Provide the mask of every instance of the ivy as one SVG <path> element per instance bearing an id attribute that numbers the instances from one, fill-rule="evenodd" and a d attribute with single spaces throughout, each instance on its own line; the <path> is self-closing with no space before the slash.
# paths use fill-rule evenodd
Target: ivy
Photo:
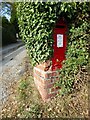
<path id="1" fill-rule="evenodd" d="M 73 7 L 77 4 L 76 3 L 68 4 L 69 3 L 53 2 L 20 2 L 16 4 L 17 6 L 17 12 L 19 24 L 20 31 L 21 31 L 20 33 L 23 40 L 26 44 L 31 61 L 32 59 L 32 64 L 35 65 L 37 63 L 39 63 L 47 60 L 51 58 L 53 53 L 52 44 L 53 44 L 52 31 L 58 18 L 62 15 L 66 16 L 68 20 L 69 19 L 71 14 L 73 15 L 74 13 L 70 11 L 76 8 Z M 70 12 L 72 13 L 70 14 L 69 14 Z"/>
<path id="2" fill-rule="evenodd" d="M 63 94 L 67 92 L 70 92 L 73 86 L 75 80 L 75 76 L 78 72 L 80 67 L 85 66 L 87 65 L 88 61 L 88 51 L 87 49 L 88 45 L 88 41 L 90 38 L 89 34 L 90 32 L 89 14 L 90 12 L 90 4 L 86 2 L 78 3 L 80 2 L 70 2 L 72 3 L 64 2 L 18 2 L 17 4 L 16 2 L 17 9 L 17 13 L 20 31 L 21 36 L 26 45 L 30 59 L 33 65 L 40 64 L 38 63 L 43 62 L 51 58 L 53 54 L 53 48 L 52 50 L 53 41 L 52 32 L 56 22 L 57 22 L 58 18 L 64 16 L 67 21 L 69 31 L 68 32 L 68 42 L 66 54 L 66 59 L 63 64 L 63 68 L 60 71 L 60 80 L 58 84 L 61 88 L 62 95 Z"/>
<path id="3" fill-rule="evenodd" d="M 60 71 L 59 69 L 60 75 L 60 81 L 57 83 L 55 84 L 60 87 L 61 87 L 60 94 L 62 94 L 62 95 L 66 93 L 71 92 L 73 89 L 74 84 L 76 79 L 76 75 L 77 75 L 80 69 L 80 68 L 84 66 L 84 67 L 87 66 L 89 61 L 88 62 L 89 58 L 89 49 L 88 49 L 89 47 L 88 40 L 90 40 L 90 33 L 89 33 L 90 31 L 89 30 L 90 28 L 90 22 L 88 23 L 89 22 L 85 22 L 77 28 L 73 27 L 69 30 L 69 41 L 67 50 L 66 55 L 66 59 L 63 63 L 63 67 Z M 89 31 L 88 33 L 87 31 L 88 31 Z"/>

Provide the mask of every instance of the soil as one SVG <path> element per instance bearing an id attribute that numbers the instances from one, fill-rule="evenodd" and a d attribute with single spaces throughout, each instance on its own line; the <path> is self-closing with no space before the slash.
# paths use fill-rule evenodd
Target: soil
<path id="1" fill-rule="evenodd" d="M 48 102 L 46 103 L 43 102 L 39 93 L 37 90 L 33 80 L 33 68 L 30 64 L 29 62 L 29 58 L 26 58 L 24 63 L 27 69 L 27 70 L 19 80 L 12 84 L 12 86 L 10 90 L 12 93 L 8 98 L 8 102 L 7 100 L 1 112 L 2 119 L 7 117 L 12 118 L 73 118 L 89 118 L 89 114 L 88 89 L 88 79 L 89 77 L 87 71 L 80 70 L 77 76 L 77 80 L 74 86 L 74 88 L 73 93 L 62 96 L 58 95 L 54 98 Z"/>

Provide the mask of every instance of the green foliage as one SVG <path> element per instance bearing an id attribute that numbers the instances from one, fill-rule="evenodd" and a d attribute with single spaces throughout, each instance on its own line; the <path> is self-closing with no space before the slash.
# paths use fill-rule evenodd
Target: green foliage
<path id="1" fill-rule="evenodd" d="M 4 45 L 16 42 L 16 32 L 14 26 L 5 18 L 7 17 L 2 17 L 2 45 Z M 1 29 L 1 28 L 0 27 L 0 29 Z"/>
<path id="2" fill-rule="evenodd" d="M 35 64 L 46 60 L 50 58 L 52 54 L 52 45 L 53 41 L 52 36 L 52 26 L 55 21 L 56 20 L 52 20 L 56 18 L 55 17 L 54 13 L 50 15 L 51 10 L 52 12 L 52 7 L 50 10 L 49 5 L 48 3 L 48 5 L 45 3 L 41 3 L 35 4 L 37 3 L 20 3 L 17 8 L 19 24 L 19 26 L 21 30 L 21 35 L 23 39 L 26 44 L 29 54 L 31 61 L 32 59 L 32 64 L 35 65 Z"/>
<path id="3" fill-rule="evenodd" d="M 39 104 L 35 103 L 36 104 L 33 104 L 28 108 L 25 110 L 22 109 L 22 116 L 25 118 L 40 118 L 41 116 L 40 109 L 41 109 Z"/>
<path id="4" fill-rule="evenodd" d="M 19 33 L 18 20 L 16 13 L 16 7 L 14 2 L 12 5 L 11 3 L 11 9 L 12 7 L 11 12 L 11 16 L 10 23 L 13 24 L 14 28 L 15 26 L 16 33 Z"/>
<path id="5" fill-rule="evenodd" d="M 90 39 L 89 34 L 90 30 L 89 29 L 90 23 L 89 23 L 90 3 L 84 2 L 81 3 L 77 2 L 65 3 L 67 2 L 24 2 L 22 3 L 17 3 L 17 11 L 19 26 L 21 34 L 23 40 L 26 44 L 30 58 L 32 60 L 32 64 L 34 65 L 37 63 L 39 63 L 51 58 L 53 53 L 52 45 L 53 43 L 53 39 L 52 32 L 56 22 L 57 22 L 58 18 L 62 17 L 63 15 L 67 21 L 68 26 L 69 30 L 68 38 L 68 42 L 66 54 L 66 61 L 64 61 L 63 67 L 60 71 L 60 81 L 58 84 L 61 88 L 62 95 L 63 94 L 67 92 L 70 92 L 73 86 L 75 80 L 76 74 L 77 74 L 80 67 L 84 65 L 86 66 L 88 61 L 88 54 L 87 50 L 88 44 L 88 39 Z"/>
<path id="6" fill-rule="evenodd" d="M 32 76 L 29 76 L 27 79 L 26 77 L 20 80 L 18 84 L 18 90 L 17 88 L 18 96 L 17 94 L 18 98 L 18 102 L 20 102 L 19 107 L 19 112 L 21 116 L 21 117 L 26 118 L 40 118 L 41 116 L 41 107 L 38 99 L 39 99 L 37 95 L 38 95 L 37 90 L 35 92 L 35 88 L 33 88 L 34 84 L 33 81 L 34 83 Z M 36 93 L 36 97 L 35 95 Z"/>
<path id="7" fill-rule="evenodd" d="M 72 3 L 50 2 L 24 2 L 26 3 L 22 2 L 24 3 L 17 3 L 17 12 L 19 24 L 20 32 L 21 30 L 21 35 L 23 40 L 26 44 L 31 61 L 32 59 L 32 64 L 35 65 L 37 63 L 39 63 L 51 58 L 51 57 L 53 53 L 52 45 L 53 43 L 52 31 L 58 18 L 61 16 L 62 16 L 66 17 L 67 21 L 70 21 L 74 16 L 75 18 L 76 10 L 76 4 L 78 8 L 78 5 L 76 3 Z"/>
<path id="8" fill-rule="evenodd" d="M 19 31 L 18 24 L 17 25 L 17 20 L 16 11 L 15 4 L 10 2 L 3 2 L 1 3 L 2 7 L 0 13 L 0 18 L 2 18 L 2 24 L 3 28 L 0 28 L 2 31 L 2 45 L 4 45 L 16 42 L 16 33 L 20 32 Z M 7 16 L 10 17 L 11 17 L 9 22 L 6 18 Z"/>
<path id="9" fill-rule="evenodd" d="M 69 34 L 70 35 L 69 40 L 68 46 L 66 54 L 66 59 L 63 63 L 63 68 L 59 71 L 60 73 L 60 81 L 56 84 L 61 87 L 60 93 L 61 95 L 61 93 L 64 94 L 68 92 L 72 92 L 70 91 L 73 90 L 74 85 L 76 78 L 76 76 L 81 67 L 86 66 L 87 66 L 89 57 L 88 49 L 89 45 L 88 43 L 88 39 L 90 39 L 90 33 L 89 35 L 88 31 L 90 28 L 90 23 L 85 22 L 77 28 L 73 27 L 70 29 Z"/>
<path id="10" fill-rule="evenodd" d="M 27 90 L 28 84 L 26 80 L 21 80 L 20 84 L 18 88 L 19 95 L 20 99 L 25 99 L 27 96 L 25 92 L 26 88 Z"/>
<path id="11" fill-rule="evenodd" d="M 28 84 L 26 80 L 22 80 L 19 87 L 20 90 L 23 90 L 27 88 Z"/>

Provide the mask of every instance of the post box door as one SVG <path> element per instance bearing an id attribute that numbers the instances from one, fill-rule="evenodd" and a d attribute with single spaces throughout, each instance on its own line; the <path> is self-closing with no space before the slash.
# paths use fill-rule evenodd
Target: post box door
<path id="1" fill-rule="evenodd" d="M 57 68 L 61 68 L 62 66 L 62 61 L 65 60 L 65 56 L 66 46 L 66 28 L 63 24 L 63 26 L 59 26 L 55 28 L 54 28 L 53 32 L 53 36 L 54 42 L 53 47 L 54 51 L 52 61 L 52 69 L 55 70 Z"/>

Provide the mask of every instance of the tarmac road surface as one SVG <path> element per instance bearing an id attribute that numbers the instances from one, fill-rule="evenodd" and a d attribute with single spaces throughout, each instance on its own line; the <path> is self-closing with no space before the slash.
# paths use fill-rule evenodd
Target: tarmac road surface
<path id="1" fill-rule="evenodd" d="M 26 49 L 24 45 L 20 45 L 22 46 L 17 47 L 19 48 L 13 49 L 6 54 L 3 55 L 5 56 L 1 58 L 3 58 L 1 62 L 0 60 L 0 111 L 2 108 L 4 103 L 7 99 L 9 94 L 10 94 L 8 90 L 13 82 L 19 79 L 20 77 L 21 76 L 22 76 L 25 71 L 25 66 L 23 65 L 23 61 L 24 59 L 27 55 Z"/>

